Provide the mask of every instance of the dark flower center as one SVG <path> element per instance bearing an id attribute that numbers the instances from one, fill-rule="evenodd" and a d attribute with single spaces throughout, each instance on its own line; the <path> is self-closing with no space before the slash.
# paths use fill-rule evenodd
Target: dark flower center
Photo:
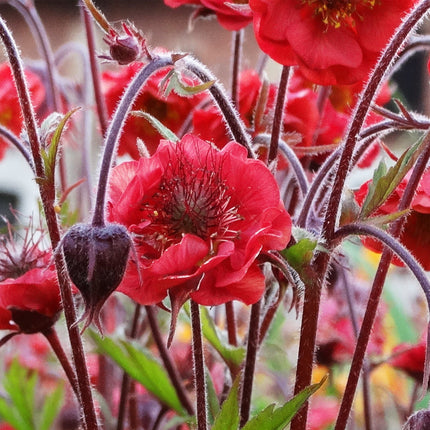
<path id="1" fill-rule="evenodd" d="M 47 252 L 39 249 L 39 243 L 42 238 L 36 239 L 32 236 L 31 228 L 28 228 L 25 236 L 17 239 L 14 237 L 14 233 L 11 226 L 9 224 L 9 234 L 5 235 L 0 235 L 0 282 L 6 279 L 11 278 L 15 279 L 20 277 L 30 270 L 40 267 L 46 267 L 46 258 Z"/>
<path id="2" fill-rule="evenodd" d="M 300 0 L 304 3 L 309 5 L 314 10 L 314 14 L 320 17 L 323 23 L 338 29 L 341 25 L 354 26 L 357 19 L 363 19 L 359 12 L 365 7 L 373 9 L 378 0 L 304 0 Z"/>
<path id="3" fill-rule="evenodd" d="M 159 189 L 148 201 L 142 202 L 142 208 L 145 218 L 150 220 L 151 224 L 146 230 L 147 232 L 151 230 L 158 234 L 158 238 L 163 242 L 170 244 L 179 242 L 184 234 L 191 233 L 205 240 L 214 240 L 233 238 L 237 236 L 238 232 L 231 229 L 231 224 L 241 219 L 236 205 L 232 201 L 231 191 L 222 176 L 222 163 L 209 155 L 207 159 L 198 161 L 197 165 L 190 160 L 178 148 L 178 160 L 171 162 L 165 172 L 160 184 Z"/>

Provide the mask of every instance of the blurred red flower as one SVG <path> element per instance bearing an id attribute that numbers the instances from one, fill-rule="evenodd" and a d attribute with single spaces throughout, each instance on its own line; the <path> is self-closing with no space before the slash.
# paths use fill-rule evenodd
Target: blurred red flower
<path id="1" fill-rule="evenodd" d="M 62 308 L 59 288 L 56 273 L 53 269 L 34 268 L 16 279 L 6 279 L 0 283 L 0 329 L 4 329 L 17 330 L 24 333 L 35 333 L 43 330 L 53 325 L 57 319 L 58 315 Z"/>
<path id="2" fill-rule="evenodd" d="M 175 8 L 185 4 L 200 6 L 194 16 L 209 16 L 215 14 L 220 24 L 226 29 L 232 31 L 240 30 L 252 22 L 252 13 L 247 5 L 247 0 L 233 0 L 229 1 L 221 0 L 163 0 L 167 6 Z"/>
<path id="3" fill-rule="evenodd" d="M 407 218 L 399 238 L 400 242 L 413 254 L 421 264 L 426 271 L 430 270 L 430 253 L 428 252 L 430 245 L 430 169 L 423 175 L 419 186 L 410 206 L 410 212 Z M 398 205 L 408 182 L 407 176 L 394 191 L 387 200 L 373 215 L 382 215 L 394 213 L 398 210 Z M 376 252 L 382 252 L 382 245 L 374 239 L 370 238 L 364 238 L 363 242 L 366 247 Z M 358 203 L 362 204 L 367 194 L 368 188 L 370 180 L 361 186 L 359 190 L 355 192 L 355 197 Z M 402 266 L 404 265 L 395 255 L 392 261 L 395 265 Z"/>
<path id="4" fill-rule="evenodd" d="M 249 0 L 249 5 L 253 12 L 254 30 L 258 44 L 271 58 L 283 65 L 299 65 L 302 72 L 309 80 L 322 85 L 349 84 L 365 80 L 378 57 L 399 24 L 406 11 L 414 4 L 414 0 L 382 0 L 377 2 L 370 0 L 351 1 L 313 0 Z"/>
<path id="5" fill-rule="evenodd" d="M 18 97 L 11 70 L 8 63 L 2 63 L 0 66 L 0 125 L 6 128 L 19 137 L 23 124 L 20 106 Z M 32 101 L 35 107 L 41 105 L 45 97 L 45 90 L 39 77 L 26 69 L 25 74 Z M 8 145 L 4 139 L 0 137 L 0 159 L 3 158 L 6 149 Z"/>
<path id="6" fill-rule="evenodd" d="M 52 256 L 50 250 L 43 250 L 39 247 L 42 236 L 34 236 L 32 221 L 25 230 L 25 234 L 19 242 L 15 240 L 16 233 L 12 226 L 8 223 L 9 235 L 0 235 L 0 330 L 14 330 L 24 333 L 36 333 L 52 326 L 55 322 L 62 307 L 58 282 L 55 269 L 51 262 Z"/>
<path id="7" fill-rule="evenodd" d="M 394 348 L 392 356 L 388 362 L 395 368 L 404 371 L 409 376 L 421 384 L 423 382 L 424 368 L 426 345 L 426 341 L 424 340 L 414 345 L 406 344 L 400 344 Z"/>
<path id="8" fill-rule="evenodd" d="M 141 110 L 150 114 L 161 122 L 174 133 L 178 132 L 193 108 L 207 96 L 203 93 L 188 97 L 179 96 L 173 90 L 166 99 L 159 87 L 169 71 L 165 69 L 153 74 L 149 79 L 133 105 L 133 110 Z M 119 155 L 129 154 L 133 159 L 138 159 L 140 155 L 137 145 L 137 138 L 142 139 L 150 153 L 154 153 L 160 139 L 160 133 L 144 118 L 129 115 L 120 139 L 118 151 Z M 103 91 L 105 98 L 109 115 L 113 114 L 124 90 L 136 74 L 142 68 L 143 63 L 135 62 L 116 71 L 108 71 L 103 73 L 102 78 Z"/>
<path id="9" fill-rule="evenodd" d="M 161 142 L 154 156 L 121 164 L 113 170 L 110 183 L 110 196 L 108 204 L 109 220 L 126 225 L 134 237 L 139 263 L 141 282 L 135 264 L 131 261 L 123 281 L 117 289 L 140 303 L 151 304 L 163 300 L 173 287 L 182 286 L 196 302 L 205 305 L 215 305 L 236 299 L 248 304 L 256 302 L 261 296 L 265 287 L 264 277 L 255 260 L 260 252 L 284 249 L 291 236 L 291 219 L 281 203 L 278 188 L 273 176 L 263 163 L 257 160 L 248 159 L 246 149 L 233 141 L 219 151 L 209 144 L 192 135 L 187 135 L 177 144 L 166 141 Z"/>

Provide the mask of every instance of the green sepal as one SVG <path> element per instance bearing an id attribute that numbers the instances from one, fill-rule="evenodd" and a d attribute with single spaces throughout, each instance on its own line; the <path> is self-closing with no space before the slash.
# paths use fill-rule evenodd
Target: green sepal
<path id="1" fill-rule="evenodd" d="M 132 111 L 131 114 L 137 117 L 141 117 L 147 120 L 158 132 L 162 137 L 170 141 L 175 143 L 179 141 L 179 139 L 174 132 L 173 132 L 168 128 L 162 124 L 159 120 L 152 115 L 147 112 L 141 111 Z"/>

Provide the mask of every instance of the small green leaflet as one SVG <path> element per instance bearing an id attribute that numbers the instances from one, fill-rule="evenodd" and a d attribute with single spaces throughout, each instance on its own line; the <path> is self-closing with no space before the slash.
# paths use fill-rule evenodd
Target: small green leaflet
<path id="1" fill-rule="evenodd" d="M 49 183 L 53 183 L 55 176 L 55 169 L 58 151 L 60 144 L 60 139 L 65 128 L 70 118 L 79 108 L 76 108 L 63 115 L 57 113 L 51 114 L 43 123 L 41 127 L 41 135 L 47 138 L 52 131 L 51 143 L 45 148 L 41 148 L 41 154 L 43 161 L 45 178 L 39 178 L 38 181 L 43 181 Z"/>
<path id="2" fill-rule="evenodd" d="M 364 201 L 358 219 L 363 220 L 367 218 L 383 204 L 387 200 L 390 195 L 401 182 L 413 165 L 424 148 L 422 144 L 424 140 L 421 140 L 412 145 L 408 150 L 406 150 L 398 160 L 395 165 L 387 169 L 385 163 L 381 162 L 376 170 L 375 170 L 372 182 L 369 184 L 368 193 Z"/>
<path id="3" fill-rule="evenodd" d="M 239 389 L 240 381 L 242 374 L 240 373 L 236 378 L 231 388 L 227 398 L 224 402 L 220 411 L 216 417 L 212 430 L 238 429 L 240 416 L 239 415 L 238 394 Z"/>
<path id="4" fill-rule="evenodd" d="M 177 94 L 181 96 L 189 97 L 203 92 L 211 87 L 215 82 L 214 80 L 209 81 L 198 85 L 188 85 L 183 82 L 178 74 L 173 68 L 166 76 L 160 84 L 161 88 L 164 88 L 164 96 L 166 97 L 170 94 L 172 90 Z"/>
<path id="5" fill-rule="evenodd" d="M 283 430 L 290 423 L 292 419 L 308 399 L 314 393 L 325 383 L 327 376 L 325 376 L 319 383 L 311 385 L 303 390 L 282 406 L 277 408 L 272 404 L 270 405 L 253 418 L 244 426 L 242 430 Z"/>
<path id="6" fill-rule="evenodd" d="M 142 111 L 132 111 L 131 113 L 133 116 L 142 117 L 146 119 L 159 133 L 162 137 L 170 141 L 175 143 L 179 141 L 179 138 L 170 129 L 165 126 L 156 118 L 152 115 L 146 112 Z"/>

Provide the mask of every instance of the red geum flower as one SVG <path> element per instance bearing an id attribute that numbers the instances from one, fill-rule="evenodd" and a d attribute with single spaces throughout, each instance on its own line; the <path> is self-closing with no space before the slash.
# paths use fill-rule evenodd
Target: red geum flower
<path id="1" fill-rule="evenodd" d="M 45 330 L 53 325 L 57 319 L 60 311 L 62 309 L 59 288 L 55 271 L 48 268 L 47 269 L 35 268 L 16 279 L 6 279 L 0 283 L 0 311 L 2 316 L 0 329 L 9 329 L 30 334 Z M 7 313 L 9 313 L 9 319 L 7 322 Z"/>
<path id="2" fill-rule="evenodd" d="M 19 137 L 23 124 L 19 100 L 9 64 L 3 62 L 0 66 L 0 82 L 2 83 L 0 87 L 0 125 L 5 127 Z M 45 91 L 41 81 L 38 76 L 26 69 L 25 73 L 32 101 L 35 106 L 39 106 L 43 102 L 45 95 Z M 4 139 L 0 138 L 0 159 L 3 158 L 6 149 L 8 145 Z"/>
<path id="3" fill-rule="evenodd" d="M 404 371 L 409 376 L 421 384 L 423 381 L 426 345 L 426 341 L 424 340 L 414 345 L 408 344 L 401 344 L 395 347 L 393 351 L 392 356 L 388 361 L 390 365 L 397 369 Z"/>
<path id="4" fill-rule="evenodd" d="M 200 6 L 193 15 L 195 17 L 208 17 L 206 16 L 216 15 L 219 23 L 226 29 L 232 31 L 240 30 L 252 22 L 252 13 L 247 4 L 247 0 L 233 0 L 229 1 L 221 0 L 164 0 L 165 4 L 170 7 L 175 8 L 185 4 Z"/>
<path id="5" fill-rule="evenodd" d="M 262 50 L 279 63 L 285 65 L 299 65 L 303 74 L 313 82 L 324 85 L 341 84 L 351 84 L 365 79 L 385 46 L 407 10 L 414 4 L 415 0 L 379 0 L 349 0 L 249 0 L 249 6 L 253 12 L 254 30 L 257 41 Z"/>
<path id="6" fill-rule="evenodd" d="M 420 184 L 410 206 L 410 210 L 399 238 L 400 242 L 413 254 L 421 264 L 426 271 L 430 270 L 430 253 L 428 252 L 430 245 L 430 170 L 426 171 L 421 179 Z M 381 207 L 376 211 L 374 215 L 382 215 L 394 213 L 398 210 L 398 205 L 408 182 L 407 176 L 399 185 Z M 365 246 L 375 252 L 382 252 L 382 245 L 374 239 L 365 237 L 362 241 Z M 361 186 L 359 190 L 355 192 L 355 198 L 360 205 L 363 202 L 367 193 L 370 180 Z M 394 256 L 392 262 L 396 265 L 403 266 L 401 260 Z"/>
<path id="7" fill-rule="evenodd" d="M 256 262 L 256 258 L 261 252 L 284 249 L 290 239 L 291 220 L 281 202 L 278 188 L 273 176 L 263 163 L 257 160 L 248 159 L 245 148 L 234 142 L 230 142 L 220 151 L 201 139 L 188 134 L 177 143 L 162 141 L 153 157 L 121 164 L 114 169 L 111 176 L 108 208 L 109 220 L 126 225 L 134 237 L 139 262 L 140 278 L 135 264 L 131 260 L 124 278 L 118 289 L 141 304 L 158 303 L 179 286 L 197 302 L 204 305 L 215 305 L 234 300 L 239 300 L 247 304 L 255 303 L 261 296 L 265 288 L 264 277 Z"/>
<path id="8" fill-rule="evenodd" d="M 23 238 L 23 242 L 19 244 L 14 240 L 12 228 L 9 224 L 9 236 L 0 236 L 0 330 L 13 330 L 23 333 L 34 333 L 45 330 L 54 324 L 62 307 L 59 288 L 55 268 L 49 263 L 52 257 L 51 252 L 41 250 L 39 246 L 40 238 L 36 240 L 31 231 L 32 223 Z"/>
<path id="9" fill-rule="evenodd" d="M 160 70 L 151 77 L 133 105 L 133 110 L 142 110 L 152 115 L 175 133 L 178 132 L 193 108 L 205 98 L 206 94 L 198 94 L 192 97 L 181 97 L 172 91 L 167 98 L 163 97 L 159 87 L 169 70 Z M 140 157 L 137 145 L 137 138 L 142 139 L 151 154 L 156 150 L 160 137 L 156 129 L 145 119 L 141 117 L 131 116 L 127 119 L 120 141 L 118 151 L 119 155 L 129 154 L 134 160 Z M 104 72 L 102 76 L 103 91 L 105 98 L 109 115 L 112 115 L 124 90 L 138 71 L 142 68 L 143 63 L 135 62 L 119 70 Z"/>

